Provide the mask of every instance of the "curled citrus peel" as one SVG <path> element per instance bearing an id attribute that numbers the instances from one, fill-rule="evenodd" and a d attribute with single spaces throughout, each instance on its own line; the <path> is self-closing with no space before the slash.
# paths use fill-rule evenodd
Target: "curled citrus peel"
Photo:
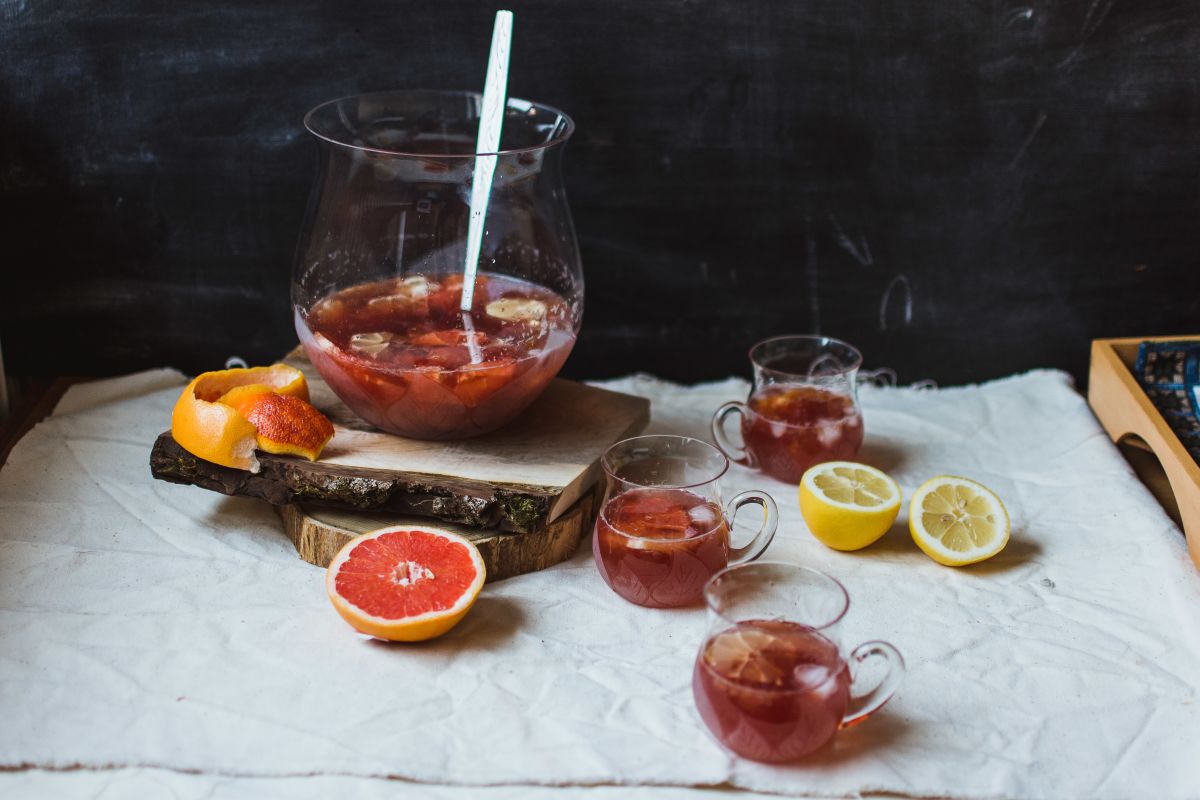
<path id="1" fill-rule="evenodd" d="M 308 387 L 302 372 L 283 363 L 270 366 L 214 371 L 201 374 L 184 389 L 173 410 L 171 433 L 176 442 L 193 455 L 222 466 L 258 472 L 259 464 L 253 453 L 260 437 L 256 425 L 234 406 L 220 401 L 236 389 L 254 389 L 248 392 L 241 391 L 235 397 L 248 398 L 271 395 L 293 399 L 308 407 L 328 425 L 328 420 L 308 404 Z M 315 437 L 306 435 L 299 443 L 306 456 L 312 448 Z M 312 424 L 318 424 L 307 411 L 303 411 Z M 281 426 L 285 430 L 293 425 L 290 421 Z M 317 456 L 324 444 L 323 440 L 316 450 Z M 296 441 L 287 441 L 287 446 L 294 446 Z"/>
<path id="2" fill-rule="evenodd" d="M 297 455 L 314 462 L 334 434 L 334 429 L 328 418 L 306 401 L 296 397 L 261 390 L 262 386 L 252 385 L 232 390 L 219 401 L 237 410 L 256 429 L 256 444 L 259 449 L 272 454 Z"/>

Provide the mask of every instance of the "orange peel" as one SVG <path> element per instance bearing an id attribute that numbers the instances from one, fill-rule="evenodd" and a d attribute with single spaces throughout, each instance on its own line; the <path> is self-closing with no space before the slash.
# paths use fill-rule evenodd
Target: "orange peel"
<path id="1" fill-rule="evenodd" d="M 235 409 L 245 417 L 255 398 L 262 395 L 277 393 L 267 385 L 257 383 L 237 386 L 231 389 L 219 398 L 218 402 L 231 407 Z"/>
<path id="2" fill-rule="evenodd" d="M 334 434 L 334 427 L 327 417 L 305 400 L 295 397 L 262 390 L 262 386 L 253 385 L 233 389 L 219 401 L 233 408 L 255 428 L 257 448 L 273 454 L 302 456 L 314 462 Z"/>
<path id="3" fill-rule="evenodd" d="M 223 466 L 258 472 L 258 462 L 254 455 L 257 433 L 254 425 L 234 408 L 218 401 L 230 391 L 240 386 L 261 385 L 271 392 L 307 401 L 309 396 L 307 384 L 302 372 L 283 363 L 270 366 L 222 370 L 203 373 L 195 378 L 182 392 L 172 412 L 172 436 L 179 445 L 197 457 Z"/>

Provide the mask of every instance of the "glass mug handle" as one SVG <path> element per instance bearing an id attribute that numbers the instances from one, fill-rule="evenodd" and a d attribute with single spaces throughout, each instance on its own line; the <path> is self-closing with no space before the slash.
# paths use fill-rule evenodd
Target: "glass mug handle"
<path id="1" fill-rule="evenodd" d="M 737 448 L 726 434 L 724 426 L 727 418 L 734 413 L 744 417 L 747 407 L 743 402 L 731 401 L 725 403 L 716 410 L 711 423 L 711 431 L 717 448 L 733 462 L 745 466 L 754 466 L 750 452 L 745 448 Z"/>
<path id="2" fill-rule="evenodd" d="M 891 644 L 881 641 L 869 641 L 860 645 L 852 651 L 848 660 L 851 679 L 851 695 L 847 712 L 840 725 L 841 729 L 850 727 L 863 721 L 886 704 L 898 687 L 905 671 L 905 662 L 899 651 Z M 853 692 L 858 681 L 858 665 L 875 658 L 883 658 L 887 663 L 887 671 L 877 684 L 864 693 L 857 695 Z"/>
<path id="3" fill-rule="evenodd" d="M 757 505 L 762 508 L 764 517 L 762 525 L 756 534 L 745 546 L 738 548 L 731 547 L 729 565 L 753 561 L 760 556 L 773 539 L 778 525 L 778 511 L 775 502 L 767 493 L 755 490 L 749 490 L 740 493 L 731 499 L 727 505 L 725 514 L 731 533 L 737 512 L 746 505 Z"/>

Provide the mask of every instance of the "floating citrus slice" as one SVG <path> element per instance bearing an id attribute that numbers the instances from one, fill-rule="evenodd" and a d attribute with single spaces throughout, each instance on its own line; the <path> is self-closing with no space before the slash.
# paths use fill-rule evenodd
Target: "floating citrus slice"
<path id="1" fill-rule="evenodd" d="M 694 495 L 682 490 L 663 490 L 643 489 L 630 491 L 619 495 L 607 504 L 603 512 L 607 524 L 627 536 L 661 540 L 675 540 L 687 538 L 693 522 L 687 501 L 696 499 Z M 640 549 L 640 543 L 630 542 L 630 546 Z M 709 528 L 715 526 L 716 520 Z"/>
<path id="2" fill-rule="evenodd" d="M 473 544 L 461 536 L 439 529 L 408 526 L 393 526 L 364 534 L 348 542 L 334 558 L 327 569 L 326 588 L 335 609 L 349 624 L 362 633 L 392 641 L 421 641 L 445 634 L 464 617 L 475 601 L 484 583 L 486 572 L 483 560 Z"/>
<path id="3" fill-rule="evenodd" d="M 711 640 L 704 652 L 704 661 L 722 677 L 745 684 L 757 686 L 783 688 L 787 678 L 786 663 L 782 664 L 775 658 L 778 641 L 770 632 L 751 623 L 743 624 L 719 634 Z"/>
<path id="4" fill-rule="evenodd" d="M 799 495 L 801 512 L 813 536 L 827 546 L 839 550 L 855 550 L 863 548 L 878 540 L 894 523 L 901 505 L 901 492 L 895 481 L 885 473 L 867 465 L 850 462 L 827 462 L 815 466 L 806 471 L 800 482 Z"/>
<path id="5" fill-rule="evenodd" d="M 539 321 L 545 318 L 548 309 L 546 303 L 532 298 L 501 298 L 488 303 L 485 310 L 488 315 L 494 318 L 509 321 Z"/>
<path id="6" fill-rule="evenodd" d="M 937 476 L 921 485 L 911 499 L 909 513 L 909 527 L 914 543 L 932 559 L 946 566 L 961 566 L 985 560 L 1000 552 L 1009 541 L 1010 523 L 1007 510 L 997 495 L 985 486 L 969 479 L 951 476 Z"/>
<path id="7" fill-rule="evenodd" d="M 475 331 L 467 331 L 455 329 L 446 329 L 422 334 L 412 339 L 410 344 L 423 347 L 456 346 L 466 346 L 470 343 L 480 346 L 487 345 L 490 339 L 486 333 Z"/>
<path id="8" fill-rule="evenodd" d="M 282 363 L 271 366 L 214 371 L 201 374 L 184 389 L 173 410 L 171 432 L 176 442 L 187 451 L 203 459 L 228 467 L 257 471 L 258 464 L 254 456 L 256 432 L 253 424 L 233 408 L 217 401 L 233 388 L 257 383 L 270 391 L 307 401 L 309 396 L 304 375 L 298 370 Z"/>
<path id="9" fill-rule="evenodd" d="M 334 428 L 328 418 L 309 403 L 297 397 L 275 393 L 261 383 L 233 388 L 218 401 L 235 409 L 256 428 L 256 444 L 258 449 L 274 454 L 297 455 L 315 461 L 334 434 Z"/>

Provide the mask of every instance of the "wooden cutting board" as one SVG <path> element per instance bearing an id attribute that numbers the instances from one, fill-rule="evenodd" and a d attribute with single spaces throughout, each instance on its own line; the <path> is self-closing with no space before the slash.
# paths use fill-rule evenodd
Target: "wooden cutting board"
<path id="1" fill-rule="evenodd" d="M 502 532 L 440 522 L 436 526 L 462 534 L 476 545 L 485 563 L 489 582 L 546 568 L 569 558 L 574 554 L 583 538 L 591 531 L 603 492 L 603 482 L 597 482 L 594 488 L 554 521 L 537 530 L 526 533 Z M 428 518 L 390 514 L 386 512 L 356 512 L 333 509 L 308 508 L 298 503 L 276 508 L 286 531 L 302 560 L 325 568 L 343 545 L 353 537 L 381 527 L 406 524 L 430 525 Z"/>
<path id="2" fill-rule="evenodd" d="M 150 458 L 155 478 L 199 486 L 226 494 L 261 498 L 278 507 L 300 502 L 307 508 L 326 507 L 358 512 L 380 511 L 428 517 L 473 527 L 522 532 L 539 531 L 566 514 L 600 479 L 599 457 L 610 444 L 638 433 L 649 420 L 649 400 L 558 379 L 517 420 L 490 435 L 456 442 L 431 442 L 406 439 L 373 429 L 355 415 L 336 397 L 298 348 L 285 361 L 305 372 L 313 404 L 333 420 L 336 433 L 318 462 L 260 453 L 261 471 L 255 474 L 222 467 L 197 458 L 180 448 L 167 431 L 157 439 Z"/>

